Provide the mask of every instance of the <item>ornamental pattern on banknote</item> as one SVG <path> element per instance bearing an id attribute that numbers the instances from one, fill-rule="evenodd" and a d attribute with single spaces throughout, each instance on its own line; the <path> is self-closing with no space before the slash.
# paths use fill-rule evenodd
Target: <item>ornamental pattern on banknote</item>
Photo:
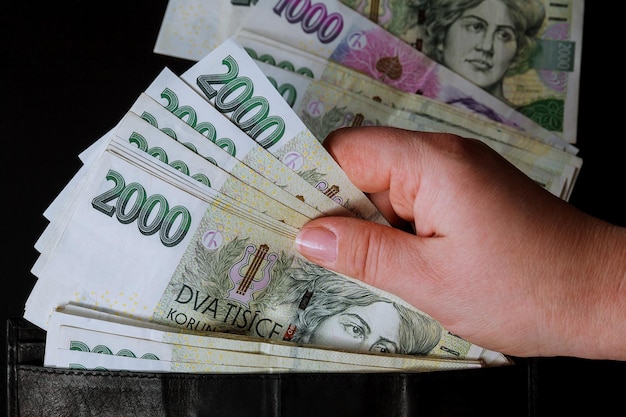
<path id="1" fill-rule="evenodd" d="M 389 39 L 389 35 L 379 30 L 361 30 L 357 26 L 349 31 L 349 35 L 345 37 L 333 52 L 330 59 L 343 65 L 366 74 L 379 81 L 404 91 L 411 91 L 430 97 L 438 97 L 441 87 L 437 77 L 429 77 L 429 83 L 421 82 L 422 75 L 435 71 L 432 64 L 406 49 L 397 48 Z M 403 77 L 404 73 L 413 75 Z"/>
<path id="2" fill-rule="evenodd" d="M 101 366 L 93 367 L 94 368 L 89 368 L 84 365 L 77 363 L 70 363 L 68 367 L 68 369 L 79 370 L 86 370 L 99 371 L 108 372 L 109 370 L 110 369 Z"/>
<path id="3" fill-rule="evenodd" d="M 354 127 L 366 125 L 375 126 L 380 126 L 381 122 L 378 120 L 371 121 L 364 118 L 362 114 L 358 113 L 350 112 L 346 106 L 341 107 L 333 106 L 329 109 L 325 109 L 319 114 L 308 111 L 303 111 L 298 114 L 302 120 L 313 133 L 316 137 L 323 138 L 327 137 L 331 132 L 341 127 Z M 311 102 L 304 99 L 306 109 L 310 108 Z M 318 107 L 324 103 L 317 103 Z"/>
<path id="4" fill-rule="evenodd" d="M 382 26 L 390 32 L 396 34 L 405 32 L 409 28 L 415 26 L 418 18 L 418 14 L 414 12 L 416 5 L 424 3 L 424 0 L 402 0 L 398 1 L 388 0 L 379 1 L 355 0 L 339 0 L 344 4 Z"/>
<path id="5" fill-rule="evenodd" d="M 562 131 L 563 129 L 565 106 L 565 101 L 561 99 L 548 98 L 539 100 L 524 106 L 520 106 L 517 110 L 532 120 L 549 130 L 554 131 Z"/>
<path id="6" fill-rule="evenodd" d="M 360 207 L 351 198 L 341 194 L 340 187 L 333 182 L 333 178 L 328 176 L 327 172 L 320 171 L 320 169 L 326 171 L 328 167 L 337 164 L 331 158 L 328 153 L 320 153 L 312 144 L 311 139 L 320 142 L 326 136 L 317 136 L 307 127 L 306 129 L 295 136 L 287 143 L 277 150 L 274 154 L 278 159 L 284 162 L 291 161 L 291 166 L 294 171 L 307 182 L 312 185 L 333 201 L 354 213 L 361 213 Z M 301 164 L 296 161 L 302 161 Z"/>
<path id="7" fill-rule="evenodd" d="M 319 113 L 303 112 L 300 116 L 303 121 L 316 137 L 320 138 L 324 138 L 332 131 L 339 127 L 341 127 L 345 118 L 346 108 L 345 106 L 340 108 L 334 106 L 327 111 L 322 111 Z M 320 103 L 320 106 L 316 106 L 317 109 L 324 104 Z"/>
<path id="8" fill-rule="evenodd" d="M 342 127 L 375 126 L 380 126 L 384 124 L 378 119 L 375 119 L 364 114 L 362 103 L 353 96 L 340 89 L 323 88 L 320 82 L 312 82 L 306 90 L 301 102 L 300 108 L 295 110 L 300 118 L 316 137 L 322 140 L 328 136 L 332 131 Z M 349 105 L 342 106 L 341 103 L 349 103 Z M 364 104 L 370 104 L 368 99 Z"/>
<path id="9" fill-rule="evenodd" d="M 287 60 L 284 60 L 277 62 L 275 58 L 270 54 L 265 53 L 260 55 L 254 49 L 250 47 L 244 47 L 245 50 L 251 58 L 271 65 L 309 77 L 313 79 L 316 78 L 314 74 L 313 70 L 307 67 L 301 67 L 297 68 L 293 63 Z M 282 94 L 284 92 L 278 91 Z"/>
<path id="10" fill-rule="evenodd" d="M 260 337 L 276 338 L 279 331 L 288 325 L 282 322 L 283 317 L 268 317 L 265 313 L 278 303 L 277 297 L 283 293 L 284 270 L 293 260 L 284 254 L 279 255 L 271 251 L 271 246 L 265 245 L 267 250 L 265 255 L 257 256 L 263 244 L 254 243 L 244 237 L 235 237 L 229 241 L 223 228 L 211 224 L 205 219 L 189 247 L 155 312 L 156 321 L 171 326 L 176 326 L 195 331 L 215 331 L 242 334 L 251 334 Z"/>

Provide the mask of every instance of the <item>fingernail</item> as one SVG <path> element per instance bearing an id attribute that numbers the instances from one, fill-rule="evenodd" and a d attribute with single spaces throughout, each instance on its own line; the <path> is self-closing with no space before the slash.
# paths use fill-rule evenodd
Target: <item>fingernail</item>
<path id="1" fill-rule="evenodd" d="M 336 260 L 337 250 L 337 239 L 335 234 L 328 229 L 320 228 L 304 228 L 297 236 L 295 241 L 298 251 L 303 255 L 311 259 L 331 262 Z"/>

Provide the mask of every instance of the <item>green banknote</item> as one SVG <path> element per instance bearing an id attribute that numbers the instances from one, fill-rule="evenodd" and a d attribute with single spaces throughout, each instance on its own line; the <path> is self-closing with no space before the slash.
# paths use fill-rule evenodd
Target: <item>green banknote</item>
<path id="1" fill-rule="evenodd" d="M 256 367 L 239 365 L 235 366 L 228 365 L 167 361 L 133 357 L 131 351 L 123 352 L 127 355 L 112 355 L 100 353 L 88 352 L 76 349 L 58 349 L 55 358 L 55 365 L 48 364 L 44 366 L 77 370 L 104 371 L 130 371 L 153 372 L 200 373 L 226 373 L 230 374 L 241 373 L 268 373 L 285 372 L 289 369 L 265 366 Z"/>
<path id="2" fill-rule="evenodd" d="M 550 131 L 558 132 L 570 143 L 576 142 L 581 57 L 583 30 L 584 0 L 568 0 L 557 2 L 545 0 L 517 1 L 486 0 L 482 1 L 402 0 L 338 0 L 467 79 L 507 101 L 515 108 Z"/>
<path id="3" fill-rule="evenodd" d="M 189 143 L 185 146 L 132 112 L 128 112 L 109 136 L 109 141 L 115 137 L 127 141 L 149 155 L 198 181 L 203 185 L 214 189 L 227 196 L 237 203 L 250 207 L 260 213 L 264 213 L 294 227 L 299 228 L 312 218 L 306 216 L 247 183 L 232 175 L 205 158 L 199 155 L 189 148 Z M 41 252 L 48 252 L 50 245 L 54 245 L 63 229 L 71 217 L 71 211 L 66 209 L 61 216 L 53 218 L 38 240 L 35 246 Z M 47 257 L 42 257 L 33 268 L 34 272 L 40 268 Z M 71 197 L 66 197 L 62 204 L 66 207 L 71 206 Z M 217 155 L 220 156 L 225 153 L 219 149 Z M 180 120 L 173 116 L 174 120 Z"/>
<path id="4" fill-rule="evenodd" d="M 73 302 L 126 316 L 198 332 L 223 332 L 265 339 L 334 347 L 351 351 L 374 351 L 479 360 L 484 350 L 449 333 L 434 320 L 397 297 L 310 263 L 298 254 L 293 244 L 298 229 L 237 203 L 116 136 L 89 165 L 89 172 L 68 209 L 71 214 L 57 242 L 40 256 L 48 258 L 36 274 L 38 280 L 26 303 L 24 318 L 47 330 L 49 316 L 57 307 Z M 339 336 L 339 329 L 350 330 L 344 339 Z"/>
<path id="5" fill-rule="evenodd" d="M 138 149 L 194 179 L 204 186 L 214 189 L 233 199 L 236 204 L 248 206 L 258 212 L 263 213 L 296 228 L 302 227 L 310 218 L 288 206 L 272 198 L 226 171 L 194 152 L 187 146 L 175 140 L 134 113 L 128 112 L 118 125 L 115 132 L 116 136 L 138 147 Z"/>
<path id="6" fill-rule="evenodd" d="M 240 30 L 235 37 L 255 60 L 280 67 L 338 87 L 361 95 L 395 108 L 406 110 L 434 120 L 461 127 L 474 133 L 530 150 L 534 147 L 548 149 L 554 148 L 576 155 L 579 149 L 568 143 L 556 144 L 552 139 L 554 135 L 544 129 L 534 131 L 532 134 L 505 124 L 481 116 L 475 112 L 421 95 L 406 92 L 383 83 L 363 73 L 279 42 Z M 282 93 L 286 100 L 292 101 L 294 92 L 283 86 Z"/>

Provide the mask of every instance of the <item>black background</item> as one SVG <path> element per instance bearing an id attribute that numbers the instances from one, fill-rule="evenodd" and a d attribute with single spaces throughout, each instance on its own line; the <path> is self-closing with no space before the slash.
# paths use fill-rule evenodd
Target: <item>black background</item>
<path id="1" fill-rule="evenodd" d="M 33 245 L 48 223 L 41 215 L 81 165 L 77 155 L 112 127 L 165 65 L 179 75 L 191 66 L 192 62 L 152 53 L 167 1 L 113 1 L 91 2 L 90 1 L 3 2 L 1 8 L 2 30 L 2 104 L 3 196 L 2 219 L 4 268 L 2 290 L 3 326 L 6 317 L 22 317 L 24 304 L 36 279 L 29 272 L 38 255 Z M 624 45 L 621 15 L 604 2 L 586 2 L 577 146 L 583 159 L 583 167 L 570 200 L 573 205 L 590 214 L 622 226 L 626 226 L 626 205 L 624 201 L 624 176 L 625 153 L 621 96 L 624 91 L 621 58 Z M 595 416 L 602 410 L 621 409 L 619 393 L 624 394 L 624 363 L 559 358 L 543 359 L 539 381 L 541 388 L 552 400 L 550 404 L 558 414 L 573 411 L 591 410 Z M 496 401 L 486 396 L 476 401 Z"/>

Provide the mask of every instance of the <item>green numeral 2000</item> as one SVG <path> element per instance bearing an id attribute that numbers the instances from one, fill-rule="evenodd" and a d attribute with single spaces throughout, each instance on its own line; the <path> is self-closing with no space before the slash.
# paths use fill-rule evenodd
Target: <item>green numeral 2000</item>
<path id="1" fill-rule="evenodd" d="M 198 76 L 196 80 L 197 85 L 209 100 L 215 99 L 214 106 L 219 112 L 225 115 L 232 113 L 229 119 L 262 147 L 268 149 L 280 140 L 285 132 L 285 122 L 281 116 L 269 115 L 270 107 L 268 100 L 261 96 L 254 96 L 254 83 L 249 77 L 239 75 L 239 64 L 230 54 L 221 61 L 227 68 L 227 72 L 222 74 L 208 74 Z"/>
<path id="2" fill-rule="evenodd" d="M 157 194 L 148 197 L 144 188 L 141 184 L 134 182 L 127 185 L 122 175 L 116 171 L 110 169 L 107 174 L 106 179 L 114 182 L 114 187 L 95 197 L 92 201 L 92 206 L 97 210 L 111 217 L 115 214 L 119 222 L 123 224 L 129 224 L 136 221 L 139 231 L 146 236 L 154 234 L 158 231 L 162 244 L 167 247 L 174 247 L 183 240 L 188 232 L 192 221 L 190 212 L 185 207 L 178 205 L 170 209 L 169 204 L 164 196 Z M 116 205 L 111 205 L 107 203 L 117 198 Z"/>

